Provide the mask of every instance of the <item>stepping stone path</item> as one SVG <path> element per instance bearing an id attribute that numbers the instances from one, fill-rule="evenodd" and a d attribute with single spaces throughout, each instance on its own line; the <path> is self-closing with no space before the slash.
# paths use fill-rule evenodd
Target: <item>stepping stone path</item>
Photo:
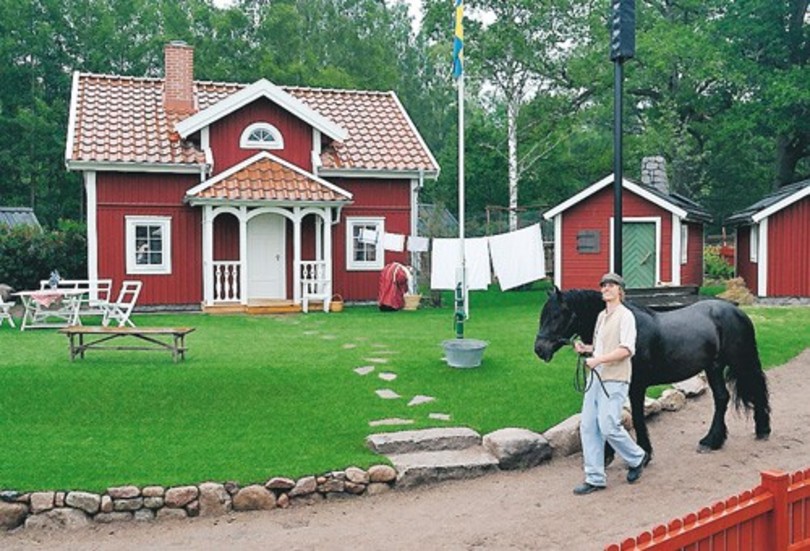
<path id="1" fill-rule="evenodd" d="M 402 397 L 391 389 L 380 389 L 375 391 L 378 396 L 384 399 L 396 399 Z"/>
<path id="2" fill-rule="evenodd" d="M 343 349 L 353 349 L 357 347 L 357 344 L 353 343 L 344 343 L 342 346 Z"/>
<path id="3" fill-rule="evenodd" d="M 394 373 L 388 372 L 381 372 L 383 373 L 379 373 L 378 377 L 383 380 L 387 381 L 391 381 L 395 380 L 398 376 Z"/>
<path id="4" fill-rule="evenodd" d="M 410 406 L 414 406 L 435 401 L 434 397 L 422 395 L 417 395 L 411 399 L 407 405 Z"/>
<path id="5" fill-rule="evenodd" d="M 446 421 L 450 421 L 451 417 L 449 414 L 441 413 L 431 413 L 427 416 L 431 419 L 436 420 Z"/>
<path id="6" fill-rule="evenodd" d="M 384 358 L 365 358 L 365 361 L 372 363 L 376 363 L 381 364 L 388 363 L 388 359 Z"/>
<path id="7" fill-rule="evenodd" d="M 335 335 L 326 334 L 321 336 L 321 338 L 324 340 L 335 340 L 337 337 Z"/>
<path id="8" fill-rule="evenodd" d="M 376 367 L 372 366 L 363 366 L 355 369 L 353 370 L 359 375 L 366 375 L 374 371 Z"/>

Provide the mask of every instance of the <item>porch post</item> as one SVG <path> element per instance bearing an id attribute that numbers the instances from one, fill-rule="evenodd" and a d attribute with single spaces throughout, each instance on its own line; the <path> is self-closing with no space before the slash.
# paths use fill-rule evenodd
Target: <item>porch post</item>
<path id="1" fill-rule="evenodd" d="M 240 302 L 243 306 L 248 304 L 248 291 L 247 287 L 248 281 L 247 235 L 247 206 L 240 206 L 239 215 L 239 250 L 240 268 L 239 277 L 240 275 L 239 294 Z"/>
<path id="2" fill-rule="evenodd" d="M 293 207 L 293 251 L 294 255 L 293 264 L 293 300 L 295 304 L 301 304 L 301 240 L 301 207 Z"/>
<path id="3" fill-rule="evenodd" d="M 202 224 L 203 228 L 202 235 L 202 258 L 203 280 L 203 304 L 210 307 L 213 303 L 214 296 L 213 267 L 213 207 L 210 205 L 204 205 L 202 211 Z"/>
<path id="4" fill-rule="evenodd" d="M 323 258 L 325 265 L 325 276 L 328 282 L 327 287 L 327 293 L 331 296 L 333 292 L 333 270 L 332 247 L 332 209 L 329 207 L 324 207 L 323 228 Z"/>

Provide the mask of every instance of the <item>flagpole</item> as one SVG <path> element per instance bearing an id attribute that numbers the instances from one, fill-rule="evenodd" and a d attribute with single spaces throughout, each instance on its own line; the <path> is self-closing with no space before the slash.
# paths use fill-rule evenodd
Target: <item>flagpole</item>
<path id="1" fill-rule="evenodd" d="M 453 55 L 453 74 L 457 81 L 458 105 L 458 204 L 459 226 L 459 263 L 456 272 L 456 279 L 454 313 L 454 324 L 457 339 L 464 339 L 464 322 L 469 316 L 469 306 L 466 273 L 465 228 L 464 143 L 464 89 L 463 50 L 463 0 L 455 0 L 455 21 Z"/>

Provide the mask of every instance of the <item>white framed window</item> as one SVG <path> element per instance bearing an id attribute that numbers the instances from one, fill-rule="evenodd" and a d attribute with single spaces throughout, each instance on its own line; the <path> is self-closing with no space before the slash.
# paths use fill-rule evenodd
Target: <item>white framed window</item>
<path id="1" fill-rule="evenodd" d="M 171 218 L 156 216 L 126 216 L 125 221 L 125 234 L 126 268 L 127 274 L 171 274 Z"/>
<path id="2" fill-rule="evenodd" d="M 681 264 L 686 264 L 688 260 L 688 237 L 689 233 L 687 225 L 682 223 L 680 227 L 681 240 L 680 261 Z"/>
<path id="3" fill-rule="evenodd" d="M 282 134 L 276 127 L 269 123 L 263 122 L 258 122 L 250 125 L 242 132 L 240 139 L 240 147 L 246 149 L 282 149 L 284 145 Z"/>
<path id="4" fill-rule="evenodd" d="M 756 263 L 758 260 L 759 234 L 759 224 L 754 224 L 750 226 L 749 253 L 749 261 Z"/>
<path id="5" fill-rule="evenodd" d="M 361 218 L 347 218 L 347 234 L 346 238 L 347 250 L 347 257 L 346 262 L 347 270 L 381 270 L 384 265 L 384 251 L 382 245 L 382 238 L 384 231 L 384 218 L 369 217 Z"/>

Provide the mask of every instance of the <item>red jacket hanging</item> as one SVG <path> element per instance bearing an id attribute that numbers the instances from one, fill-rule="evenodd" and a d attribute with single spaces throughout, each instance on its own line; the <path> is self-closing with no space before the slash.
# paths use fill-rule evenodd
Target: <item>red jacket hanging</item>
<path id="1" fill-rule="evenodd" d="M 381 310 L 400 310 L 405 306 L 404 295 L 408 290 L 408 285 L 410 277 L 410 273 L 405 266 L 397 262 L 393 262 L 386 265 L 381 272 L 379 283 L 378 298 L 379 306 Z"/>

